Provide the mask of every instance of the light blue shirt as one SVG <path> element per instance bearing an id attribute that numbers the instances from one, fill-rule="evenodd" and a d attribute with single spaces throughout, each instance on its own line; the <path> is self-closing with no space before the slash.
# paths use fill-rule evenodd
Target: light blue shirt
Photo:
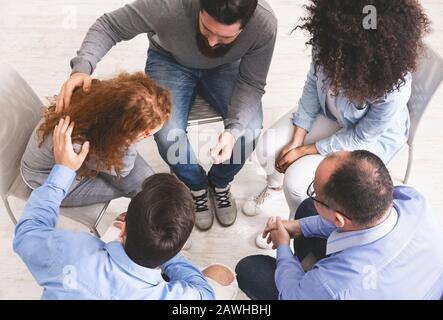
<path id="1" fill-rule="evenodd" d="M 305 237 L 318 237 L 327 239 L 327 257 L 317 262 L 311 270 L 305 273 L 298 260 L 287 245 L 280 245 L 277 250 L 277 266 L 275 277 L 280 299 L 425 299 L 440 299 L 443 295 L 443 231 L 436 216 L 422 196 L 414 189 L 404 186 L 395 187 L 393 208 L 389 216 L 383 223 L 368 229 L 350 232 L 342 232 L 329 222 L 318 216 L 308 217 L 300 220 L 301 231 Z"/>
<path id="2" fill-rule="evenodd" d="M 21 257 L 40 286 L 44 288 L 42 296 L 43 299 L 214 299 L 214 292 L 201 272 L 184 258 L 179 255 L 164 264 L 161 268 L 170 279 L 169 283 L 163 279 L 160 269 L 149 269 L 136 264 L 127 256 L 121 243 L 116 241 L 107 243 L 90 234 L 86 233 L 63 231 L 55 229 L 58 220 L 59 206 L 76 175 L 75 172 L 63 166 L 55 165 L 50 174 L 45 184 L 33 191 L 15 231 L 15 237 L 13 243 L 14 251 Z"/>
<path id="3" fill-rule="evenodd" d="M 335 105 L 338 115 L 337 120 L 329 110 L 327 104 L 327 97 L 330 87 L 324 73 L 320 69 L 315 76 L 315 67 L 311 64 L 302 95 L 298 105 L 298 109 L 293 115 L 293 124 L 309 132 L 317 116 L 322 114 L 331 119 L 338 122 L 342 129 L 330 136 L 316 142 L 316 148 L 321 155 L 327 155 L 334 152 L 341 151 L 368 150 L 378 156 L 387 164 L 407 141 L 409 133 L 409 116 L 407 105 L 411 95 L 412 76 L 408 73 L 405 78 L 406 82 L 399 90 L 395 90 L 383 97 L 368 102 L 363 105 L 357 105 L 350 101 L 343 95 L 339 93 L 335 98 Z"/>

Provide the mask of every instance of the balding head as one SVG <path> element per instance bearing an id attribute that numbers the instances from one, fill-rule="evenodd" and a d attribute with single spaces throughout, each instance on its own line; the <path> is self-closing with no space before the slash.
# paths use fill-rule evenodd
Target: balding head
<path id="1" fill-rule="evenodd" d="M 329 206 L 351 218 L 354 224 L 367 227 L 372 225 L 381 219 L 386 213 L 392 205 L 393 183 L 388 171 L 382 160 L 375 155 L 367 151 L 358 150 L 351 152 L 339 152 L 329 155 L 319 166 L 316 173 L 315 188 L 319 197 L 326 202 Z"/>

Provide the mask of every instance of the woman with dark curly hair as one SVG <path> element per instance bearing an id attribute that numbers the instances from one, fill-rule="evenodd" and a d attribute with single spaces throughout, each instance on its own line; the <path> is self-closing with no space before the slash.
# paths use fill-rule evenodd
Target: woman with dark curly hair
<path id="1" fill-rule="evenodd" d="M 373 152 L 387 164 L 407 141 L 409 130 L 409 121 L 407 105 L 411 92 L 411 73 L 416 69 L 418 57 L 423 46 L 422 38 L 429 30 L 430 23 L 418 0 L 311 0 L 307 8 L 308 14 L 297 28 L 308 31 L 311 36 L 307 44 L 312 46 L 312 63 L 298 107 L 283 117 L 264 134 L 257 148 L 257 154 L 262 165 L 268 168 L 267 186 L 258 196 L 248 200 L 243 209 L 246 215 L 255 215 L 263 212 L 265 204 L 283 189 L 292 214 L 306 197 L 306 189 L 313 179 L 316 168 L 325 156 L 335 151 L 364 149 Z M 365 26 L 367 8 L 376 9 L 376 29 Z"/>
<path id="2" fill-rule="evenodd" d="M 77 89 L 72 96 L 71 107 L 62 113 L 55 112 L 55 103 L 46 110 L 42 119 L 33 132 L 21 161 L 21 175 L 26 184 L 33 189 L 42 185 L 47 179 L 54 165 L 52 132 L 62 117 L 73 125 L 72 139 L 75 150 L 78 154 L 86 141 L 89 146 L 89 152 L 83 165 L 77 172 L 77 176 L 61 206 L 80 206 L 103 202 L 122 197 L 132 197 L 142 189 L 143 180 L 155 173 L 138 153 L 135 145 L 144 138 L 155 134 L 169 118 L 171 111 L 170 92 L 158 86 L 142 72 L 131 74 L 123 73 L 109 80 L 92 80 L 92 90 L 88 93 Z"/>

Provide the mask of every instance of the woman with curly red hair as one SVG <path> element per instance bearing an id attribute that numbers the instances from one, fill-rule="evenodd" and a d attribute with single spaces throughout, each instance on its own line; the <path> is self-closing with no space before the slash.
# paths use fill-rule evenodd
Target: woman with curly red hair
<path id="1" fill-rule="evenodd" d="M 372 151 L 387 164 L 407 141 L 409 130 L 409 118 L 407 105 L 411 92 L 411 73 L 417 68 L 417 59 L 423 47 L 423 37 L 429 30 L 430 23 L 419 2 L 414 0 L 312 0 L 307 7 L 307 16 L 297 28 L 308 31 L 310 35 L 307 45 L 312 45 L 312 62 L 298 107 L 283 117 L 264 134 L 257 148 L 257 154 L 261 163 L 267 170 L 267 186 L 259 195 L 247 201 L 243 209 L 246 215 L 255 215 L 263 212 L 266 204 L 283 189 L 292 214 L 306 197 L 306 189 L 314 177 L 315 170 L 324 157 L 336 151 L 350 151 L 361 149 Z M 368 14 L 375 14 L 376 22 L 375 29 L 364 25 Z"/>
<path id="2" fill-rule="evenodd" d="M 69 118 L 74 124 L 72 138 L 74 149 L 79 153 L 85 141 L 89 147 L 89 152 L 86 159 L 61 206 L 79 206 L 108 201 L 120 197 L 132 197 L 141 190 L 143 181 L 154 172 L 136 150 L 137 143 L 143 139 L 156 133 L 171 116 L 171 103 L 168 91 L 158 86 L 142 72 L 132 74 L 123 73 L 109 80 L 93 80 L 90 92 L 86 93 L 82 90 L 75 91 L 72 97 L 70 108 L 61 113 L 55 112 L 55 104 L 51 105 L 47 110 L 31 136 L 21 162 L 21 173 L 26 184 L 34 190 L 45 182 L 54 164 L 52 133 L 61 118 Z"/>

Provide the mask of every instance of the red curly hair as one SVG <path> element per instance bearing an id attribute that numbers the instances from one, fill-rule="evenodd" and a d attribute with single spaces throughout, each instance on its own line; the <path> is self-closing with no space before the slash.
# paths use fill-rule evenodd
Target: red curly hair
<path id="1" fill-rule="evenodd" d="M 140 133 L 146 130 L 154 129 L 163 124 L 169 119 L 171 112 L 171 101 L 169 92 L 159 86 L 142 72 L 132 73 L 122 73 L 109 80 L 101 80 L 93 79 L 90 92 L 86 93 L 80 88 L 73 92 L 69 108 L 60 113 L 55 113 L 55 103 L 51 104 L 44 114 L 44 121 L 38 129 L 38 133 L 41 145 L 47 137 L 51 135 L 55 126 L 62 117 L 70 116 L 71 120 L 76 123 L 72 134 L 72 141 L 80 143 L 89 140 L 91 147 L 85 162 L 92 158 L 96 163 L 103 163 L 108 171 L 114 168 L 118 175 L 122 168 L 122 160 L 131 144 L 136 140 Z M 88 176 L 95 177 L 98 172 L 88 169 L 84 164 L 79 172 L 79 176 Z"/>

